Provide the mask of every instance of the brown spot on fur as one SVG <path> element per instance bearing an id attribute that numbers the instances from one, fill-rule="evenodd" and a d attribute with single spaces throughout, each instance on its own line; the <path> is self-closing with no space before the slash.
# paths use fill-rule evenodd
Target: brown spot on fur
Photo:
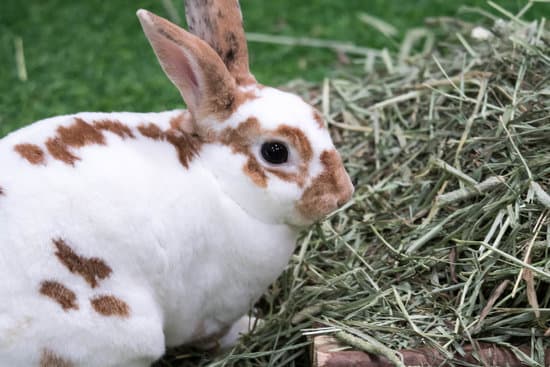
<path id="1" fill-rule="evenodd" d="M 311 160 L 313 153 L 312 148 L 307 137 L 300 129 L 296 128 L 286 125 L 281 125 L 275 132 L 279 134 L 287 139 L 298 151 L 305 162 L 309 162 Z"/>
<path id="2" fill-rule="evenodd" d="M 66 311 L 71 309 L 78 310 L 79 308 L 76 302 L 77 297 L 75 293 L 60 283 L 55 281 L 42 281 L 39 292 L 44 295 L 54 300 Z"/>
<path id="3" fill-rule="evenodd" d="M 325 128 L 325 126 L 322 115 L 316 110 L 314 110 L 313 113 L 313 117 L 314 119 L 317 123 L 320 128 Z"/>
<path id="4" fill-rule="evenodd" d="M 58 258 L 72 273 L 76 273 L 83 277 L 92 288 L 98 287 L 99 281 L 106 278 L 111 274 L 112 270 L 103 260 L 95 257 L 89 258 L 77 255 L 66 243 L 63 239 L 54 239 L 53 242 L 57 249 L 55 253 Z"/>
<path id="5" fill-rule="evenodd" d="M 5 195 L 5 193 L 4 189 L 0 186 L 0 196 Z"/>
<path id="6" fill-rule="evenodd" d="M 73 367 L 74 365 L 73 363 L 57 355 L 53 352 L 45 348 L 42 352 L 39 367 Z"/>
<path id="7" fill-rule="evenodd" d="M 189 164 L 194 157 L 198 155 L 201 145 L 202 145 L 198 137 L 192 135 L 179 130 L 168 130 L 165 135 L 166 139 L 169 143 L 173 145 L 177 152 L 180 162 L 185 168 L 189 168 Z"/>
<path id="8" fill-rule="evenodd" d="M 170 121 L 170 125 L 171 129 L 183 131 L 190 134 L 194 132 L 194 121 L 192 116 L 189 111 L 184 111 L 174 117 Z"/>
<path id="9" fill-rule="evenodd" d="M 78 148 L 90 144 L 94 144 L 105 145 L 105 138 L 102 131 L 107 131 L 115 134 L 123 139 L 136 137 L 129 127 L 115 120 L 99 120 L 92 123 L 88 123 L 79 118 L 75 118 L 75 123 L 68 127 L 58 127 L 56 136 L 46 141 L 46 146 L 51 155 L 56 159 L 71 165 L 81 159 L 70 151 L 71 147 Z M 172 129 L 165 132 L 161 130 L 158 126 L 152 123 L 138 126 L 138 130 L 142 135 L 155 140 L 166 141 L 173 145 L 177 152 L 180 162 L 187 168 L 193 157 L 198 154 L 200 147 L 200 140 L 189 132 L 185 132 L 181 127 L 186 127 L 192 131 L 192 118 L 190 113 L 186 111 L 173 118 L 170 122 Z"/>
<path id="10" fill-rule="evenodd" d="M 14 147 L 14 149 L 21 157 L 25 159 L 30 163 L 34 165 L 41 165 L 45 164 L 45 154 L 43 150 L 39 146 L 32 144 L 19 144 Z"/>
<path id="11" fill-rule="evenodd" d="M 157 125 L 151 124 L 138 126 L 138 129 L 142 135 L 157 141 L 165 141 L 171 144 L 175 149 L 178 155 L 180 162 L 185 168 L 189 168 L 189 165 L 193 158 L 198 155 L 202 144 L 202 142 L 198 136 L 191 134 L 179 129 L 170 129 L 165 132 L 160 129 Z"/>
<path id="12" fill-rule="evenodd" d="M 138 130 L 142 135 L 155 140 L 162 140 L 164 136 L 164 133 L 157 125 L 150 123 L 147 125 L 142 125 L 138 126 Z"/>
<path id="13" fill-rule="evenodd" d="M 94 144 L 105 145 L 105 140 L 103 134 L 92 125 L 79 118 L 75 118 L 75 123 L 67 127 L 61 126 L 57 129 L 57 134 L 62 142 L 66 145 L 79 148 L 87 145 Z"/>
<path id="14" fill-rule="evenodd" d="M 246 121 L 242 122 L 235 128 L 229 128 L 224 130 L 220 136 L 221 143 L 230 146 L 235 153 L 249 154 L 251 142 L 253 138 L 261 134 L 262 132 L 259 121 L 253 117 L 249 117 Z"/>
<path id="15" fill-rule="evenodd" d="M 183 126 L 185 126 L 187 119 L 186 120 L 186 115 L 183 113 L 180 114 L 170 119 L 170 125 L 171 129 L 183 129 Z"/>
<path id="16" fill-rule="evenodd" d="M 130 312 L 130 308 L 127 303 L 120 299 L 114 296 L 110 295 L 102 295 L 94 297 L 90 302 L 95 311 L 102 315 L 107 316 L 111 316 L 128 317 Z"/>
<path id="17" fill-rule="evenodd" d="M 135 137 L 130 128 L 118 121 L 114 120 L 101 120 L 93 122 L 93 126 L 98 129 L 111 132 L 117 135 L 123 139 L 128 138 L 133 138 Z"/>
<path id="18" fill-rule="evenodd" d="M 310 185 L 304 192 L 300 200 L 297 204 L 298 211 L 306 218 L 313 220 L 318 219 L 334 210 L 339 206 L 342 205 L 350 199 L 353 192 L 353 187 L 343 166 L 339 154 L 334 150 L 322 152 L 320 159 L 324 169 L 313 181 Z"/>
<path id="19" fill-rule="evenodd" d="M 77 117 L 72 125 L 66 127 L 62 126 L 58 127 L 56 132 L 56 136 L 47 140 L 46 142 L 46 146 L 51 155 L 56 159 L 71 165 L 74 165 L 77 160 L 81 159 L 69 151 L 69 147 L 80 148 L 87 145 L 94 144 L 105 145 L 105 139 L 100 128 L 94 126 Z M 103 129 L 107 129 L 109 126 L 116 130 L 119 128 L 114 125 L 103 124 Z"/>
<path id="20" fill-rule="evenodd" d="M 243 168 L 245 173 L 249 176 L 256 185 L 263 188 L 267 187 L 267 177 L 263 168 L 254 157 L 250 156 Z"/>
<path id="21" fill-rule="evenodd" d="M 60 138 L 57 137 L 53 138 L 49 138 L 45 144 L 50 154 L 56 159 L 64 162 L 73 166 L 75 162 L 80 159 L 69 151 L 66 145 L 62 142 Z"/>

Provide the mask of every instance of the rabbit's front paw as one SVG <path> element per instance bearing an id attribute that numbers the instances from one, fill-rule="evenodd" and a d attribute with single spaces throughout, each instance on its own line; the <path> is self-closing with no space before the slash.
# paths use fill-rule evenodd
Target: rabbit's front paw
<path id="1" fill-rule="evenodd" d="M 254 327 L 258 321 L 254 316 L 244 315 L 234 323 L 231 326 L 225 335 L 220 338 L 217 343 L 219 348 L 222 350 L 226 350 L 234 347 L 237 343 L 241 335 L 249 333 Z"/>

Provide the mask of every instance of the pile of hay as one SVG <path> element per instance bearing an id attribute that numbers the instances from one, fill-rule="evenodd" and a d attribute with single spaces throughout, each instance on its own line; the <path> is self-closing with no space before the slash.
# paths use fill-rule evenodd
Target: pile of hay
<path id="1" fill-rule="evenodd" d="M 322 86 L 292 85 L 323 110 L 357 189 L 353 201 L 305 234 L 289 267 L 257 306 L 264 322 L 227 355 L 213 359 L 192 351 L 174 351 L 157 366 L 209 365 L 214 366 L 308 366 L 311 335 L 330 334 L 354 348 L 379 353 L 399 363 L 399 350 L 426 346 L 451 359 L 462 352 L 465 345 L 486 342 L 508 347 L 527 365 L 543 365 L 545 347 L 549 347 L 550 291 L 550 35 L 544 21 L 528 23 L 504 12 L 502 20 L 486 18 L 479 22 L 491 25 L 486 30 L 457 19 L 428 19 L 431 30 L 415 30 L 406 37 L 400 52 L 394 56 L 387 52 L 368 54 L 346 69 L 347 74 L 324 82 Z"/>

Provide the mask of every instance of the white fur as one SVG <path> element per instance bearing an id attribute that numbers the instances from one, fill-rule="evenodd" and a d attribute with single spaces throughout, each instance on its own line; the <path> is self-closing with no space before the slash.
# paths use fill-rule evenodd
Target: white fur
<path id="1" fill-rule="evenodd" d="M 322 152 L 335 149 L 327 131 L 317 125 L 313 109 L 297 96 L 273 89 L 248 86 L 240 89 L 257 96 L 243 104 L 224 122 L 208 118 L 196 122 L 203 130 L 214 133 L 237 126 L 249 118 L 258 119 L 263 132 L 252 144 L 250 152 L 264 169 L 271 166 L 260 155 L 261 144 L 278 136 L 273 132 L 283 124 L 299 128 L 310 142 L 313 153 L 305 173 L 305 185 L 283 180 L 267 171 L 267 187 L 262 187 L 243 171 L 248 158 L 218 141 L 203 144 L 198 155 L 185 168 L 171 143 L 143 137 L 137 126 L 154 123 L 165 131 L 181 110 L 158 113 L 82 113 L 39 121 L 0 140 L 0 214 L 0 366 L 38 366 L 43 351 L 48 350 L 80 367 L 148 366 L 163 354 L 166 347 L 202 340 L 229 330 L 218 342 L 225 347 L 233 344 L 244 329 L 247 318 L 241 318 L 282 271 L 293 251 L 299 227 L 310 223 L 298 209 L 297 204 L 309 186 L 324 168 L 320 158 Z M 211 56 L 199 61 L 181 45 L 161 36 L 149 13 L 141 10 L 138 14 L 146 33 L 166 70 L 183 95 L 190 95 L 197 111 L 202 105 L 200 83 L 188 82 L 190 72 L 200 81 L 205 80 L 201 65 L 213 65 Z M 117 120 L 130 128 L 135 138 L 124 138 L 104 130 L 105 145 L 91 144 L 69 150 L 81 159 L 72 165 L 56 159 L 48 152 L 46 142 L 57 135 L 58 128 L 73 125 L 76 117 L 86 121 Z M 63 239 L 79 256 L 101 258 L 113 271 L 93 289 L 80 275 L 71 272 L 56 256 L 55 239 Z M 76 293 L 78 309 L 63 310 L 60 304 L 39 292 L 42 281 L 57 281 Z M 105 316 L 95 311 L 90 300 L 99 295 L 112 295 L 124 301 L 130 308 L 129 317 Z M 32 164 L 13 149 L 18 144 L 35 144 L 46 153 L 45 164 Z M 297 173 L 304 166 L 298 151 L 289 142 L 290 160 L 277 168 L 289 173 Z M 344 179 L 329 194 L 341 201 L 352 192 L 352 184 Z M 178 67 L 178 57 L 188 58 L 188 67 Z M 343 177 L 343 167 L 336 167 L 338 177 Z M 218 74 L 224 76 L 228 71 L 218 67 Z"/>
<path id="2" fill-rule="evenodd" d="M 143 137 L 134 129 L 135 139 L 123 139 L 106 131 L 108 146 L 89 145 L 75 151 L 81 159 L 74 167 L 48 157 L 47 166 L 30 165 L 13 150 L 13 144 L 25 142 L 41 143 L 54 133 L 55 127 L 73 122 L 71 115 L 40 121 L 5 138 L 0 144 L 1 185 L 6 192 L 0 199 L 0 305 L 0 365 L 36 365 L 42 348 L 46 347 L 83 366 L 118 366 L 125 361 L 143 359 L 146 366 L 162 355 L 165 347 L 190 342 L 201 322 L 208 322 L 213 333 L 229 325 L 244 313 L 284 268 L 294 247 L 296 232 L 289 226 L 257 220 L 226 194 L 210 169 L 216 168 L 217 162 L 204 163 L 204 159 L 219 150 L 225 155 L 224 168 L 230 161 L 224 147 L 210 146 L 185 170 L 170 145 Z M 53 238 L 63 238 L 77 253 L 87 257 L 101 257 L 113 270 L 112 275 L 101 283 L 99 288 L 93 289 L 80 277 L 69 272 L 54 255 Z M 41 281 L 54 279 L 69 286 L 78 296 L 79 310 L 63 311 L 57 303 L 37 292 Z M 97 294 L 113 294 L 127 302 L 132 310 L 129 319 L 101 316 L 92 310 L 88 300 Z M 108 114 L 110 118 L 132 125 L 154 121 L 162 126 L 179 111 L 157 114 Z M 78 114 L 81 118 L 91 121 L 108 116 L 100 114 Z"/>

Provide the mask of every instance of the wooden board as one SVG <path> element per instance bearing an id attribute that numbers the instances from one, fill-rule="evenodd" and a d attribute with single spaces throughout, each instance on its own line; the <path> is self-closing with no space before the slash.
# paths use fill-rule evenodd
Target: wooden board
<path id="1" fill-rule="evenodd" d="M 347 349 L 342 351 L 343 345 L 334 338 L 327 335 L 322 335 L 313 337 L 312 350 L 312 355 L 313 367 L 393 367 L 394 365 L 386 358 L 369 354 L 365 352 Z M 455 361 L 461 361 L 476 365 L 519 367 L 527 366 L 520 361 L 510 349 L 491 344 L 479 343 L 476 349 L 471 345 L 467 345 L 463 346 L 465 354 L 455 356 Z M 420 348 L 412 350 L 401 350 L 400 352 L 403 358 L 404 365 L 408 367 L 450 366 L 436 350 L 427 348 Z M 550 349 L 545 352 L 545 366 L 550 366 Z M 517 347 L 529 356 L 530 348 L 526 346 Z"/>

